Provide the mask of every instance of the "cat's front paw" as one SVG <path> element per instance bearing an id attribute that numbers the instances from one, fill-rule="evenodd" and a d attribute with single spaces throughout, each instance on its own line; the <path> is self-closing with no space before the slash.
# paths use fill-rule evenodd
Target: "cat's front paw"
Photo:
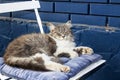
<path id="1" fill-rule="evenodd" d="M 60 67 L 61 72 L 65 72 L 65 73 L 70 71 L 70 67 L 68 66 L 63 65 L 63 66 Z"/>
<path id="2" fill-rule="evenodd" d="M 90 55 L 94 53 L 93 49 L 89 47 L 81 46 L 79 47 L 74 48 L 74 52 L 75 50 L 79 55 L 84 54 L 89 54 Z"/>
<path id="3" fill-rule="evenodd" d="M 65 72 L 65 73 L 70 71 L 70 67 L 65 65 L 62 65 L 62 64 L 50 61 L 51 62 L 46 62 L 45 67 L 47 70 L 56 71 L 61 72 Z"/>
<path id="4" fill-rule="evenodd" d="M 53 71 L 65 72 L 65 73 L 70 72 L 70 67 L 65 65 L 60 64 L 56 66 L 55 65 L 53 69 L 55 70 Z"/>

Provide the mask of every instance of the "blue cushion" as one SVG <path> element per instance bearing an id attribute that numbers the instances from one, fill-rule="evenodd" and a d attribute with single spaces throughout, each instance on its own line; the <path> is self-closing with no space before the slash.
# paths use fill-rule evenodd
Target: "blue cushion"
<path id="1" fill-rule="evenodd" d="M 89 29 L 77 31 L 76 35 L 79 35 L 79 39 L 77 38 L 79 41 L 78 43 L 77 41 L 78 46 L 82 46 L 80 45 L 84 46 L 88 46 L 92 48 L 94 48 L 92 49 L 96 52 L 106 52 L 117 53 L 119 51 L 120 41 L 119 42 L 120 38 L 120 31 L 111 32 L 107 32 L 104 30 L 97 28 L 99 29 L 95 28 L 96 29 L 92 28 L 94 29 Z"/>
<path id="2" fill-rule="evenodd" d="M 112 56 L 113 56 L 113 53 L 109 52 L 99 52 L 96 54 L 100 54 L 103 58 L 105 60 L 110 61 Z"/>
<path id="3" fill-rule="evenodd" d="M 65 63 L 64 65 L 66 65 L 70 66 L 71 70 L 69 73 L 57 72 L 49 71 L 51 72 L 42 72 L 38 71 L 26 70 L 19 68 L 11 67 L 5 64 L 4 63 L 2 56 L 0 59 L 0 72 L 7 75 L 11 77 L 14 77 L 18 79 L 31 80 L 67 80 L 71 77 L 75 75 L 80 71 L 92 63 L 97 61 L 101 59 L 102 58 L 101 56 L 97 54 L 92 54 L 94 55 L 83 55 L 79 57 L 72 59 Z"/>
<path id="4" fill-rule="evenodd" d="M 118 53 L 111 58 L 107 63 L 106 61 L 106 65 L 101 68 L 92 75 L 87 79 L 85 80 L 120 80 L 120 52 Z"/>
<path id="5" fill-rule="evenodd" d="M 109 63 L 111 69 L 115 72 L 119 72 L 120 74 L 120 52 L 117 53 L 117 54 L 112 57 Z"/>

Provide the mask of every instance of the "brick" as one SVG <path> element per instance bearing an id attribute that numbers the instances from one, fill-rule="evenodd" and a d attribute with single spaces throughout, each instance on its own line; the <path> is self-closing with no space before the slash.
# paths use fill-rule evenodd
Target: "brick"
<path id="1" fill-rule="evenodd" d="M 73 23 L 84 24 L 93 25 L 97 25 L 104 26 L 105 24 L 105 22 L 106 18 L 101 16 L 97 16 L 83 15 L 73 15 L 75 14 L 71 15 L 71 19 Z"/>
<path id="2" fill-rule="evenodd" d="M 63 2 L 56 2 L 55 5 L 55 12 L 63 12 L 76 13 L 86 13 L 87 15 L 88 5 L 89 4 L 81 3 L 77 3 Z"/>
<path id="3" fill-rule="evenodd" d="M 41 15 L 42 21 L 46 21 L 59 22 L 65 22 L 69 19 L 69 15 L 67 14 L 55 13 L 41 13 Z"/>
<path id="4" fill-rule="evenodd" d="M 69 15 L 67 14 L 53 13 L 43 13 L 41 12 L 40 14 L 42 21 L 47 21 L 60 22 L 66 22 L 68 19 Z M 27 19 L 36 20 L 34 12 L 27 11 L 23 11 L 21 12 L 17 12 L 13 13 L 13 17 Z"/>
<path id="5" fill-rule="evenodd" d="M 70 0 L 72 1 L 83 2 L 107 2 L 107 0 Z"/>
<path id="6" fill-rule="evenodd" d="M 109 17 L 108 19 L 108 23 L 110 26 L 119 27 L 120 29 L 120 18 L 113 17 Z"/>
<path id="7" fill-rule="evenodd" d="M 53 9 L 53 2 L 40 2 L 41 6 L 42 7 L 38 10 L 41 11 L 51 11 L 52 13 Z"/>
<path id="8" fill-rule="evenodd" d="M 120 0 L 110 0 L 111 3 L 120 3 Z"/>
<path id="9" fill-rule="evenodd" d="M 35 20 L 36 18 L 35 13 L 30 11 L 20 11 L 18 12 L 14 12 L 13 15 L 14 18 L 21 18 L 26 19 L 30 19 L 33 20 L 31 19 Z"/>
<path id="10" fill-rule="evenodd" d="M 120 5 L 106 4 L 91 4 L 90 7 L 90 14 L 104 15 L 111 16 L 120 16 L 120 12 L 119 8 L 120 10 Z"/>

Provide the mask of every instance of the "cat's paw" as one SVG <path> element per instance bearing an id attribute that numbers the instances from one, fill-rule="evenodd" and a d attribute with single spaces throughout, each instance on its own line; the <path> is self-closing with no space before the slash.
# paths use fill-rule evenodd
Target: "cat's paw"
<path id="1" fill-rule="evenodd" d="M 62 65 L 60 68 L 61 73 L 62 72 L 66 72 L 65 73 L 70 71 L 70 67 L 68 66 Z"/>
<path id="2" fill-rule="evenodd" d="M 90 55 L 94 53 L 93 49 L 89 47 L 81 46 L 79 47 L 74 48 L 74 52 L 75 50 L 79 55 L 84 54 L 89 54 Z"/>
<path id="3" fill-rule="evenodd" d="M 48 70 L 61 72 L 65 72 L 65 73 L 70 71 L 70 67 L 65 65 L 62 65 L 62 64 L 50 61 L 51 62 L 45 62 L 48 64 L 45 64 L 46 69 Z"/>
<path id="4" fill-rule="evenodd" d="M 66 73 L 70 71 L 70 67 L 65 65 L 60 65 L 62 64 L 58 65 L 55 67 L 54 66 L 54 71 L 65 72 Z"/>

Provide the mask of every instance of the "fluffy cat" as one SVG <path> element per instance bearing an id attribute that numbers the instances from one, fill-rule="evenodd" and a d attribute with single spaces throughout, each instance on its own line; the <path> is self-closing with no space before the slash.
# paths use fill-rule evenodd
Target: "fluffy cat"
<path id="1" fill-rule="evenodd" d="M 74 39 L 70 27 L 71 29 L 71 25 L 72 26 L 70 21 L 67 22 L 67 23 L 59 25 L 56 25 L 56 26 L 51 23 L 47 23 L 47 26 L 49 26 L 50 32 L 51 33 L 46 34 L 34 33 L 21 36 L 11 42 L 8 46 L 5 53 L 4 58 L 5 63 L 11 66 L 19 67 L 21 68 L 34 70 L 39 71 L 46 71 L 50 70 L 55 71 L 67 72 L 70 71 L 70 67 L 64 65 L 60 63 L 58 56 L 59 57 L 65 57 L 74 58 L 79 56 L 79 54 L 92 54 L 93 52 L 93 50 L 91 48 L 82 46 L 78 47 L 75 47 Z"/>

